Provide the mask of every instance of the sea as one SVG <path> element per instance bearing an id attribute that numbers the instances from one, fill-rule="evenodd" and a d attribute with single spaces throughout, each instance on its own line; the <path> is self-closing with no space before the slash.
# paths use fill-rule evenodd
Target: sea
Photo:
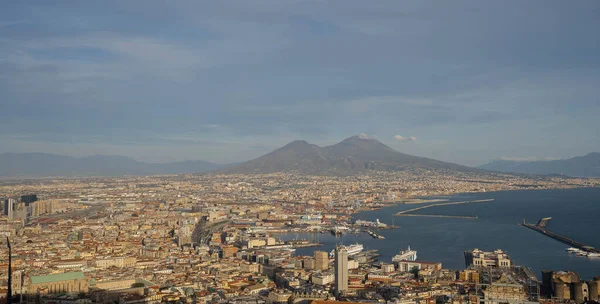
<path id="1" fill-rule="evenodd" d="M 355 219 L 375 221 L 377 219 L 384 223 L 399 226 L 399 228 L 379 231 L 386 239 L 374 239 L 365 233 L 355 234 L 346 234 L 337 238 L 329 233 L 290 233 L 279 235 L 283 240 L 300 239 L 314 240 L 324 244 L 320 247 L 302 248 L 296 250 L 295 255 L 312 255 L 314 250 L 331 250 L 338 244 L 347 244 L 362 243 L 366 249 L 376 249 L 380 255 L 379 261 L 390 262 L 392 257 L 409 246 L 418 252 L 418 260 L 424 261 L 441 262 L 444 268 L 453 269 L 465 269 L 464 251 L 476 248 L 487 251 L 502 249 L 507 253 L 516 265 L 527 266 L 541 279 L 541 270 L 575 271 L 584 279 L 588 280 L 595 276 L 600 276 L 600 258 L 583 257 L 570 254 L 566 251 L 567 245 L 518 224 L 523 222 L 536 223 L 543 217 L 552 217 L 547 225 L 547 229 L 600 249 L 600 187 L 559 190 L 533 190 L 507 191 L 457 195 L 444 197 L 427 197 L 433 199 L 446 199 L 451 202 L 492 199 L 490 202 L 472 203 L 432 207 L 412 212 L 416 214 L 430 214 L 464 216 L 476 216 L 477 219 L 420 217 L 393 217 L 396 212 L 435 203 L 415 204 L 399 204 L 378 210 L 361 212 L 354 215 Z"/>

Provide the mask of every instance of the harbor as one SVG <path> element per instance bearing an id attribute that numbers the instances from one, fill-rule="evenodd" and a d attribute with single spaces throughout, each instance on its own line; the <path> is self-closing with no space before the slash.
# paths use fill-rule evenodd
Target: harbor
<path id="1" fill-rule="evenodd" d="M 386 237 L 384 240 L 377 239 L 364 232 L 358 233 L 349 232 L 339 236 L 332 235 L 328 230 L 329 226 L 322 225 L 321 233 L 304 231 L 284 232 L 279 235 L 283 240 L 305 239 L 323 244 L 323 246 L 297 249 L 295 255 L 313 255 L 314 250 L 330 251 L 340 244 L 348 245 L 357 243 L 364 244 L 365 251 L 377 248 L 380 261 L 391 261 L 401 248 L 406 250 L 408 245 L 418 250 L 418 259 L 426 261 L 438 261 L 443 263 L 444 267 L 457 268 L 464 267 L 463 251 L 470 248 L 501 248 L 508 252 L 522 264 L 529 266 L 536 275 L 551 265 L 558 269 L 566 269 L 578 272 L 585 278 L 595 277 L 600 266 L 600 258 L 582 257 L 564 250 L 570 246 L 539 235 L 520 226 L 524 217 L 535 224 L 540 219 L 546 216 L 552 216 L 553 220 L 549 222 L 548 228 L 585 244 L 600 248 L 595 229 L 588 229 L 596 224 L 599 205 L 594 198 L 600 189 L 522 191 L 460 195 L 450 198 L 451 201 L 466 201 L 495 198 L 491 204 L 463 204 L 422 211 L 420 213 L 434 213 L 478 216 L 478 220 L 425 217 L 391 217 L 395 213 L 421 205 L 400 204 L 378 210 L 361 212 L 352 216 L 357 220 L 374 222 L 378 219 L 385 223 L 402 227 L 397 229 L 385 229 L 370 227 L 355 227 L 361 230 L 372 230 Z M 437 241 L 433 243 L 426 241 L 434 235 Z M 577 203 L 565 205 L 564 201 L 572 201 Z M 522 210 L 522 216 L 512 210 Z"/>

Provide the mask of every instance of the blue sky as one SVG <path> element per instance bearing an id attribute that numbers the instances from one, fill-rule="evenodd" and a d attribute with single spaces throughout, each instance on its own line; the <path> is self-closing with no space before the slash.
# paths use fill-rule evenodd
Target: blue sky
<path id="1" fill-rule="evenodd" d="M 153 162 L 199 159 L 222 163 L 251 159 L 298 138 L 325 146 L 359 133 L 368 134 L 402 152 L 475 166 L 497 158 L 565 158 L 600 150 L 600 1 L 459 1 L 283 1 L 9 1 L 1 4 L 0 17 L 0 152 L 46 152 L 69 155 L 118 154 Z"/>

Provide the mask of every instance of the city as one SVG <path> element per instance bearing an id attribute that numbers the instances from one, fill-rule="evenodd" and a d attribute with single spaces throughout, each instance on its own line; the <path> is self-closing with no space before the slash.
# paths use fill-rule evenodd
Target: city
<path id="1" fill-rule="evenodd" d="M 352 220 L 352 214 L 403 202 L 420 203 L 413 198 L 460 193 L 526 189 L 534 186 L 541 189 L 599 186 L 600 180 L 553 177 L 529 177 L 498 173 L 462 174 L 424 171 L 419 173 L 373 172 L 363 176 L 336 177 L 289 174 L 249 175 L 194 174 L 161 176 L 3 181 L 0 188 L 3 204 L 2 231 L 11 245 L 11 261 L 4 241 L 1 253 L 4 300 L 8 292 L 8 267 L 11 262 L 11 294 L 17 301 L 51 303 L 113 303 L 157 303 L 164 301 L 187 303 L 309 303 L 313 301 L 330 301 L 414 303 L 419 301 L 438 302 L 536 302 L 549 297 L 556 301 L 598 299 L 598 281 L 584 282 L 574 273 L 543 273 L 544 283 L 524 265 L 512 265 L 509 256 L 501 251 L 485 252 L 465 247 L 465 269 L 445 269 L 440 262 L 419 260 L 416 253 L 386 261 L 377 259 L 376 250 L 365 251 L 339 247 L 332 252 L 315 251 L 314 256 L 297 256 L 294 248 L 320 245 L 306 240 L 283 241 L 278 237 L 282 233 L 299 232 L 328 233 L 337 227 L 348 227 L 343 233 L 366 233 L 378 228 L 395 229 L 387 223 Z"/>
<path id="2" fill-rule="evenodd" d="M 5 0 L 0 3 L 0 304 L 519 304 L 600 304 L 600 0 L 526 0 L 325 0 Z"/>

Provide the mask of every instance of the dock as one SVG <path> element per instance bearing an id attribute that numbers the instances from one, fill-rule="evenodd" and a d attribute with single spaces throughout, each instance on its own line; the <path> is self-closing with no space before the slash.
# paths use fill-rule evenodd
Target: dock
<path id="1" fill-rule="evenodd" d="M 424 217 L 450 218 L 473 219 L 477 219 L 477 216 L 471 216 L 437 215 L 415 214 L 411 213 L 412 212 L 428 208 L 440 206 L 455 205 L 465 204 L 472 203 L 477 203 L 490 202 L 495 200 L 493 199 L 483 199 L 479 200 L 466 201 L 456 202 L 450 202 L 438 203 L 409 209 L 397 212 L 394 216 L 410 216 L 417 217 L 415 216 Z"/>
<path id="2" fill-rule="evenodd" d="M 398 213 L 400 214 L 396 214 L 396 216 L 415 217 L 423 217 L 442 218 L 449 218 L 468 219 L 478 219 L 478 216 L 474 216 L 446 215 L 442 215 L 422 214 L 416 214 Z"/>
<path id="3" fill-rule="evenodd" d="M 545 228 L 548 222 L 551 218 L 547 217 L 542 219 L 536 224 L 526 223 L 524 220 L 521 225 L 528 228 L 543 234 L 558 241 L 568 245 L 572 247 L 577 248 L 583 250 L 587 252 L 596 253 L 600 253 L 600 249 L 597 249 L 592 246 L 587 245 L 583 243 L 576 241 L 568 237 L 560 235 Z"/>

